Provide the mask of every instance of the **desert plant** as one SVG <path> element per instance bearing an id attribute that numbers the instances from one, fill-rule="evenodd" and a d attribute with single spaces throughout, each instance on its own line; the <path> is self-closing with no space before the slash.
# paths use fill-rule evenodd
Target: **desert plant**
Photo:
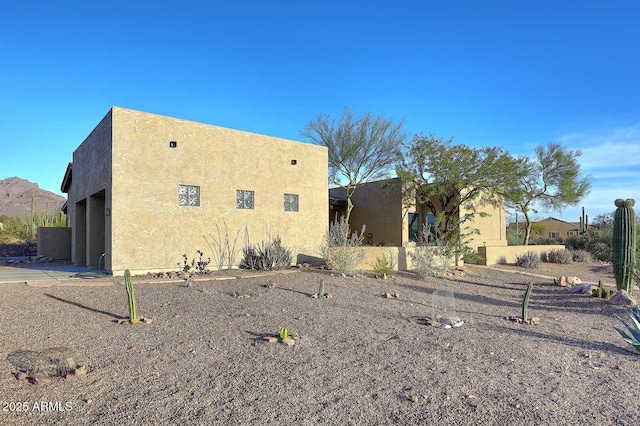
<path id="1" fill-rule="evenodd" d="M 382 256 L 376 257 L 376 261 L 373 267 L 376 273 L 390 277 L 393 275 L 395 268 L 397 264 L 397 258 L 392 250 L 389 250 L 389 256 L 382 254 Z"/>
<path id="2" fill-rule="evenodd" d="M 320 283 L 318 294 L 319 297 L 324 297 L 326 293 L 325 290 L 325 285 L 323 280 L 321 280 Z"/>
<path id="3" fill-rule="evenodd" d="M 198 259 L 194 258 L 189 263 L 187 254 L 182 254 L 183 260 L 181 265 L 180 261 L 177 266 L 180 267 L 182 271 L 187 272 L 192 271 L 193 274 L 203 275 L 211 272 L 207 268 L 211 261 L 209 257 L 206 261 L 204 258 L 204 253 L 197 249 Z"/>
<path id="4" fill-rule="evenodd" d="M 410 255 L 415 273 L 423 280 L 443 273 L 453 262 L 451 254 L 447 249 L 446 244 L 438 245 L 442 241 L 437 238 L 435 242 L 431 242 L 433 233 L 431 229 L 433 225 L 428 225 L 423 227 L 418 236 L 417 245 L 414 250 Z"/>
<path id="5" fill-rule="evenodd" d="M 592 261 L 592 257 L 590 253 L 588 251 L 584 250 L 572 250 L 571 252 L 572 256 L 572 260 L 575 262 L 590 262 Z"/>
<path id="6" fill-rule="evenodd" d="M 342 216 L 339 220 L 336 214 L 334 221 L 330 224 L 320 249 L 320 254 L 330 268 L 335 271 L 346 274 L 350 274 L 354 273 L 359 263 L 364 260 L 365 254 L 362 244 L 364 239 L 366 226 L 363 225 L 360 233 L 356 232 L 352 233 L 348 224 Z"/>
<path id="7" fill-rule="evenodd" d="M 226 222 L 223 222 L 224 228 L 224 235 L 216 223 L 216 235 L 210 233 L 208 236 L 204 235 L 203 237 L 212 251 L 214 263 L 218 270 L 227 269 L 231 269 L 236 265 L 241 249 L 237 246 L 240 230 L 236 232 L 235 238 L 231 242 L 228 229 Z M 245 226 L 245 239 L 248 235 L 248 231 Z"/>
<path id="8" fill-rule="evenodd" d="M 550 250 L 547 255 L 547 262 L 552 263 L 563 264 L 567 264 L 572 262 L 573 258 L 572 254 L 569 250 L 565 249 L 558 250 Z"/>
<path id="9" fill-rule="evenodd" d="M 625 327 L 632 335 L 627 334 L 622 328 L 614 327 L 626 342 L 630 344 L 635 351 L 640 352 L 640 307 L 636 307 L 635 310 L 631 309 L 627 310 L 626 312 L 629 317 L 631 321 L 628 323 L 623 319 L 618 316 L 618 319 L 622 322 Z"/>
<path id="10" fill-rule="evenodd" d="M 283 326 L 280 330 L 279 335 L 280 339 L 286 339 L 288 336 L 288 329 L 284 327 Z"/>
<path id="11" fill-rule="evenodd" d="M 532 294 L 533 285 L 533 281 L 531 281 L 527 286 L 527 288 L 524 297 L 522 307 L 522 320 L 524 321 L 528 321 L 528 308 L 531 292 Z"/>
<path id="12" fill-rule="evenodd" d="M 583 206 L 582 209 L 582 213 L 580 217 L 580 224 L 579 231 L 580 235 L 583 235 L 587 234 L 588 228 L 588 215 L 585 215 L 585 210 Z"/>
<path id="13" fill-rule="evenodd" d="M 631 295 L 634 283 L 633 279 L 635 268 L 636 242 L 635 219 L 635 213 L 633 208 L 635 203 L 634 199 L 615 199 L 615 205 L 617 208 L 614 217 L 612 260 L 617 289 L 620 290 L 625 290 Z"/>
<path id="14" fill-rule="evenodd" d="M 240 265 L 241 267 L 254 270 L 276 270 L 285 269 L 291 267 L 292 259 L 292 254 L 290 249 L 282 245 L 281 238 L 277 236 L 274 238 L 268 237 L 268 240 L 254 246 L 247 242 L 246 246 L 243 250 L 243 258 Z"/>
<path id="15" fill-rule="evenodd" d="M 131 279 L 131 275 L 129 270 L 127 269 L 124 274 L 126 290 L 127 290 L 128 301 L 129 317 L 131 322 L 135 322 L 137 319 L 136 307 L 136 303 L 133 285 Z"/>
<path id="16" fill-rule="evenodd" d="M 540 256 L 536 251 L 530 250 L 516 257 L 516 266 L 517 266 L 529 269 L 535 269 L 539 267 L 540 263 Z"/>

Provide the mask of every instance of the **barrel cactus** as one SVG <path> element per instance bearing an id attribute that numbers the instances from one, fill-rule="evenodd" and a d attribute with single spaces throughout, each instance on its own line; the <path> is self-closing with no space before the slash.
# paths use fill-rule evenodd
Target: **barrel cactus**
<path id="1" fill-rule="evenodd" d="M 613 245 L 612 260 L 617 289 L 620 290 L 625 290 L 631 295 L 634 283 L 635 265 L 636 238 L 635 225 L 635 213 L 633 208 L 635 203 L 633 199 L 618 199 L 614 201 L 617 208 L 614 216 Z"/>

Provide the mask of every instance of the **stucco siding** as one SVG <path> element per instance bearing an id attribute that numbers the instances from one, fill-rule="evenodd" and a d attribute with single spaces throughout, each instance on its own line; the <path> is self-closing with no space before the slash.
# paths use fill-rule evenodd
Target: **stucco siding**
<path id="1" fill-rule="evenodd" d="M 253 243 L 261 242 L 269 236 L 280 235 L 284 245 L 292 248 L 294 254 L 316 255 L 328 222 L 327 187 L 327 148 L 282 139 L 114 107 L 113 112 L 113 197 L 110 215 L 113 226 L 112 269 L 115 273 L 128 268 L 140 271 L 176 268 L 184 252 L 192 259 L 198 250 L 205 251 L 205 258 L 212 254 L 203 237 L 211 233 L 217 236 L 216 225 L 223 231 L 225 222 L 233 240 L 239 229 L 238 248 L 242 247 L 245 225 Z M 197 185 L 200 190 L 200 206 L 181 206 L 178 202 L 178 185 Z M 236 209 L 236 190 L 254 191 L 254 209 Z M 284 193 L 298 194 L 299 212 L 284 212 Z M 170 142 L 176 142 L 176 147 L 170 147 Z"/>

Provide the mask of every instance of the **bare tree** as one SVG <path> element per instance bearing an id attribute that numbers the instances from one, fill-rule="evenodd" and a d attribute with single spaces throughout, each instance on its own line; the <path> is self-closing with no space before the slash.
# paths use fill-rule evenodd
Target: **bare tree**
<path id="1" fill-rule="evenodd" d="M 589 177 L 581 177 L 581 166 L 576 159 L 582 154 L 580 150 L 571 150 L 563 148 L 560 143 L 549 142 L 546 147 L 542 145 L 536 146 L 534 159 L 525 159 L 520 179 L 512 181 L 506 188 L 505 199 L 508 205 L 523 214 L 526 226 L 525 231 L 524 245 L 528 245 L 532 226 L 531 213 L 537 213 L 537 207 L 558 211 L 562 211 L 566 207 L 577 205 L 589 192 L 591 185 Z"/>
<path id="2" fill-rule="evenodd" d="M 357 187 L 366 182 L 386 177 L 394 168 L 400 158 L 400 148 L 407 136 L 402 132 L 403 120 L 396 124 L 390 119 L 368 113 L 359 116 L 349 109 L 345 108 L 338 122 L 327 115 L 321 114 L 314 119 L 308 122 L 301 132 L 302 136 L 308 138 L 315 144 L 328 147 L 329 178 L 332 183 L 344 188 L 347 204 L 345 221 L 348 225 L 353 205 L 351 198 Z"/>

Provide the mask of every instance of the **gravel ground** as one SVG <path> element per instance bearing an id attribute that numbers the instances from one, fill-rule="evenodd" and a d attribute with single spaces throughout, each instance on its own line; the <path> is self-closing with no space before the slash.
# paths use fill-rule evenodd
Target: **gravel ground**
<path id="1" fill-rule="evenodd" d="M 397 273 L 394 280 L 377 279 L 367 274 L 355 277 L 333 276 L 329 271 L 313 270 L 218 281 L 197 281 L 193 286 L 136 279 L 135 286 L 139 314 L 155 319 L 151 324 L 121 325 L 116 320 L 127 315 L 126 291 L 121 283 L 104 287 L 30 287 L 23 284 L 5 284 L 0 302 L 1 326 L 0 424 L 139 425 L 174 424 L 215 425 L 388 425 L 428 424 L 451 425 L 640 425 L 640 400 L 637 396 L 640 377 L 640 356 L 632 352 L 613 329 L 624 309 L 585 295 L 572 295 L 548 278 L 514 273 L 515 267 L 494 268 L 467 266 L 462 276 L 418 281 L 409 273 Z M 13 377 L 16 367 L 6 359 L 19 350 L 39 351 L 64 346 L 89 369 L 87 375 L 54 379 L 42 387 Z M 425 324 L 432 315 L 432 295 L 435 290 L 453 291 L 458 316 L 465 322 L 460 328 L 444 329 Z M 612 281 L 611 266 L 594 264 L 544 265 L 535 275 L 577 275 L 585 281 Z M 504 317 L 519 316 L 526 283 L 535 282 L 530 304 L 531 315 L 542 319 L 539 325 L 518 324 Z M 263 342 L 262 337 L 275 335 L 282 326 L 299 333 L 295 346 Z M 332 299 L 311 299 L 321 279 Z M 385 292 L 399 293 L 397 300 L 383 297 Z"/>

